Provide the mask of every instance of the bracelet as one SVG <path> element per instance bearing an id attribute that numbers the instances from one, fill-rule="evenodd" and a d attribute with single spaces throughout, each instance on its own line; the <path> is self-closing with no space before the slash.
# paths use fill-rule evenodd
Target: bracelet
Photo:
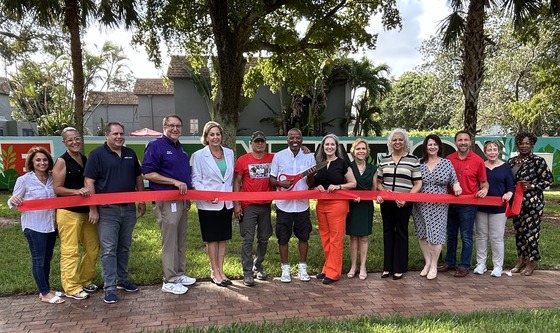
<path id="1" fill-rule="evenodd" d="M 342 190 L 342 185 L 339 185 L 339 190 Z"/>

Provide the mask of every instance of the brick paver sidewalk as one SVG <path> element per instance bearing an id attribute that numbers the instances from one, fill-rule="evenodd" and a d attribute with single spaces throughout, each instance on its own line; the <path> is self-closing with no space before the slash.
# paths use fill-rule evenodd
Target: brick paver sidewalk
<path id="1" fill-rule="evenodd" d="M 250 322 L 281 321 L 287 318 L 316 319 L 323 318 L 345 318 L 363 315 L 389 316 L 397 313 L 406 316 L 438 312 L 467 312 L 490 309 L 560 308 L 560 271 L 536 271 L 532 277 L 513 276 L 491 277 L 488 273 L 483 276 L 470 274 L 464 278 L 455 278 L 448 273 L 441 273 L 436 280 L 430 281 L 420 277 L 418 272 L 408 272 L 403 280 L 380 279 L 379 273 L 371 273 L 366 281 L 344 278 L 339 282 L 327 286 L 314 279 L 309 282 L 301 282 L 295 278 L 288 284 L 282 283 L 277 279 L 265 282 L 258 281 L 256 287 L 244 287 L 240 281 L 235 281 L 233 286 L 224 289 L 207 282 L 199 282 L 184 295 L 174 295 L 161 292 L 160 286 L 144 286 L 139 293 L 119 292 L 120 302 L 111 305 L 103 304 L 101 291 L 94 293 L 89 300 L 79 301 L 67 298 L 65 304 L 57 305 L 41 303 L 36 295 L 0 297 L 0 332 L 130 332 L 190 326 L 224 325 L 234 322 Z"/>

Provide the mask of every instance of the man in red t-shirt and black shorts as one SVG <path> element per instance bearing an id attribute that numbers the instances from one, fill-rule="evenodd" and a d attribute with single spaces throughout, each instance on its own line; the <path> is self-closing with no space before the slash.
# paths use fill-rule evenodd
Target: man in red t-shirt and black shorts
<path id="1" fill-rule="evenodd" d="M 267 275 L 263 270 L 262 264 L 267 251 L 268 241 L 272 234 L 271 213 L 271 200 L 254 200 L 250 201 L 234 201 L 234 214 L 239 220 L 240 232 L 242 239 L 241 258 L 244 275 L 243 283 L 248 286 L 255 286 L 254 273 L 259 280 L 267 280 Z M 273 190 L 269 183 L 271 164 L 274 154 L 266 152 L 266 138 L 263 132 L 257 131 L 252 134 L 250 143 L 252 151 L 239 157 L 235 165 L 233 189 L 234 192 L 263 192 Z M 253 262 L 252 250 L 256 228 L 257 242 L 256 257 Z"/>

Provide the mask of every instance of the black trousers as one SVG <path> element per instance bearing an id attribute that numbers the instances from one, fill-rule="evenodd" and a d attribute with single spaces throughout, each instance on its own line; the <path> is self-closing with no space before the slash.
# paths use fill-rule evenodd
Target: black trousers
<path id="1" fill-rule="evenodd" d="M 383 224 L 384 260 L 384 270 L 393 273 L 403 273 L 408 271 L 408 230 L 409 220 L 412 210 L 412 202 L 407 202 L 404 207 L 399 208 L 394 201 L 386 201 L 381 204 L 381 213 Z"/>

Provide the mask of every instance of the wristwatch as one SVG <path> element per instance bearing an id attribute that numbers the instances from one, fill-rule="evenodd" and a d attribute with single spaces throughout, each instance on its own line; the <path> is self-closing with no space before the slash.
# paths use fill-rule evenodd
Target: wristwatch
<path id="1" fill-rule="evenodd" d="M 342 188 L 342 185 L 339 185 L 339 190 L 343 189 Z"/>

